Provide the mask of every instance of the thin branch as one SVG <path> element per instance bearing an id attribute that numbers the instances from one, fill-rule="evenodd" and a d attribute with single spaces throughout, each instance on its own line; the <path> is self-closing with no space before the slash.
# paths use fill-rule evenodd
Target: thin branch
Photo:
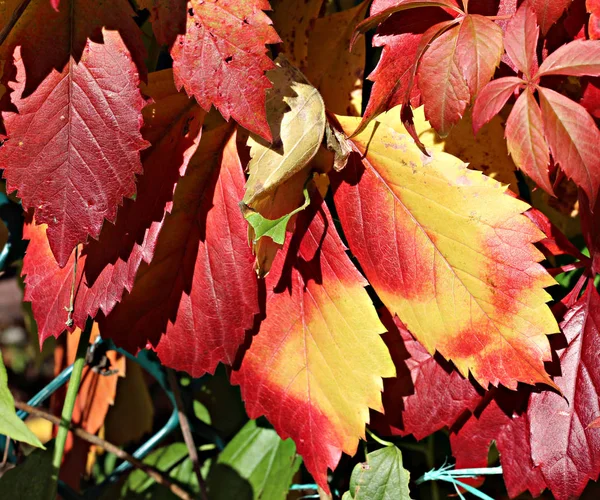
<path id="1" fill-rule="evenodd" d="M 174 395 L 182 434 L 188 450 L 188 453 L 193 465 L 194 471 L 197 477 L 200 489 L 200 493 L 202 500 L 208 500 L 208 496 L 205 483 L 202 476 L 198 454 L 187 417 L 184 410 L 178 381 L 174 371 L 168 367 L 167 372 L 169 384 Z"/>
<path id="2" fill-rule="evenodd" d="M 7 38 L 9 34 L 16 24 L 22 15 L 29 4 L 31 0 L 22 0 L 19 6 L 14 10 L 12 15 L 8 22 L 0 32 L 0 46 L 4 43 Z"/>
<path id="3" fill-rule="evenodd" d="M 171 481 L 167 476 L 158 470 L 151 466 L 142 462 L 115 445 L 95 435 L 90 433 L 79 427 L 70 424 L 69 429 L 78 437 L 115 455 L 120 459 L 124 460 L 132 464 L 134 467 L 143 471 L 151 478 L 159 484 L 166 487 L 175 495 L 184 500 L 193 500 L 193 497 L 179 486 Z M 15 407 L 32 415 L 49 421 L 55 425 L 60 426 L 62 422 L 60 418 L 36 407 L 31 406 L 23 402 L 15 401 Z"/>

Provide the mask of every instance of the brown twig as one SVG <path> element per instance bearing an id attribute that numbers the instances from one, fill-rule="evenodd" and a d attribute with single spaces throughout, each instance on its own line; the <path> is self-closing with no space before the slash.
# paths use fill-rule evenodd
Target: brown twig
<path id="1" fill-rule="evenodd" d="M 202 500 L 208 500 L 208 495 L 206 490 L 206 486 L 202 477 L 199 459 L 189 423 L 183 407 L 183 403 L 178 381 L 174 371 L 170 367 L 167 371 L 169 384 L 174 395 L 176 405 L 182 434 L 187 447 L 189 456 L 192 462 L 194 471 L 197 477 L 200 489 L 200 493 Z"/>
<path id="2" fill-rule="evenodd" d="M 76 436 L 109 452 L 114 454 L 120 459 L 124 460 L 132 464 L 136 468 L 141 470 L 158 483 L 166 487 L 175 495 L 184 500 L 193 500 L 193 497 L 179 486 L 171 481 L 167 476 L 153 467 L 142 462 L 123 450 L 99 437 L 71 424 L 70 429 Z M 51 422 L 57 426 L 61 426 L 61 419 L 56 416 L 38 408 L 29 405 L 23 402 L 15 401 L 15 407 L 28 413 L 34 416 L 40 417 Z"/>
<path id="3" fill-rule="evenodd" d="M 14 10 L 12 15 L 8 22 L 0 32 L 0 46 L 4 43 L 8 36 L 10 32 L 14 27 L 18 21 L 29 4 L 31 0 L 22 0 L 18 7 Z"/>

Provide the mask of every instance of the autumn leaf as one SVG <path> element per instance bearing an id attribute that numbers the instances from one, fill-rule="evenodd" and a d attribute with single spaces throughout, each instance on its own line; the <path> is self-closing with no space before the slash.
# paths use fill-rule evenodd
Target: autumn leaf
<path id="1" fill-rule="evenodd" d="M 374 88 L 373 95 L 365 112 L 365 116 L 356 133 L 362 131 L 366 125 L 375 115 L 400 103 L 407 105 L 412 100 L 412 86 L 417 82 L 425 108 L 426 117 L 442 137 L 448 134 L 452 126 L 460 120 L 470 102 L 490 80 L 499 64 L 503 51 L 503 30 L 489 18 L 479 14 L 471 14 L 463 11 L 454 0 L 432 1 L 407 0 L 393 3 L 381 0 L 373 4 L 370 17 L 357 26 L 357 33 L 361 33 L 381 23 L 377 34 L 385 34 L 383 44 L 388 46 L 388 54 L 384 53 L 372 78 L 381 78 L 384 72 L 396 83 L 383 91 Z M 439 15 L 446 19 L 409 11 L 423 7 L 440 7 L 444 9 Z M 405 16 L 410 25 L 410 14 L 415 24 L 422 24 L 419 30 L 410 29 L 411 36 L 398 36 L 405 32 L 401 19 Z M 401 87 L 404 95 L 401 100 L 390 99 Z M 374 37 L 374 46 L 380 45 L 380 41 Z M 386 61 L 398 58 L 396 63 Z"/>
<path id="2" fill-rule="evenodd" d="M 381 411 L 382 377 L 392 377 L 395 373 L 393 364 L 379 335 L 384 329 L 364 288 L 366 282 L 347 257 L 330 215 L 316 190 L 310 193 L 312 205 L 299 215 L 294 235 L 288 234 L 285 250 L 279 253 L 267 278 L 266 316 L 249 349 L 245 352 L 240 368 L 232 373 L 232 383 L 240 385 L 248 414 L 252 419 L 265 414 L 283 439 L 291 436 L 307 468 L 321 487 L 327 491 L 327 468 L 334 470 L 343 452 L 353 455 L 356 451 L 359 437 L 363 437 L 369 407 Z"/>
<path id="3" fill-rule="evenodd" d="M 65 1 L 57 13 L 46 0 L 39 0 L 28 7 L 15 30 L 11 31 L 0 55 L 3 59 L 12 58 L 14 47 L 14 71 L 5 68 L 3 82 L 14 79 L 16 83 L 10 83 L 12 108 L 2 112 L 8 139 L 0 150 L 0 165 L 4 170 L 8 191 L 17 190 L 25 209 L 35 208 L 37 224 L 48 224 L 47 231 L 53 253 L 61 267 L 65 266 L 75 246 L 99 235 L 104 219 L 115 220 L 118 204 L 135 193 L 135 174 L 141 173 L 140 150 L 147 146 L 140 135 L 142 98 L 138 89 L 143 51 L 138 29 L 131 17 L 133 12 L 127 1 L 118 0 L 112 9 L 99 9 L 95 2 Z"/>
<path id="4" fill-rule="evenodd" d="M 186 34 L 178 36 L 171 49 L 174 77 L 178 89 L 184 88 L 207 112 L 213 104 L 227 121 L 231 117 L 244 127 L 266 140 L 272 139 L 265 113 L 265 92 L 271 85 L 264 73 L 274 67 L 273 62 L 267 55 L 266 44 L 277 44 L 280 40 L 264 11 L 269 9 L 268 0 L 253 0 L 241 2 L 234 0 L 189 0 L 188 4 Z"/>
<path id="5" fill-rule="evenodd" d="M 254 314 L 258 312 L 256 279 L 252 266 L 253 258 L 246 239 L 246 224 L 238 207 L 238 201 L 242 197 L 244 178 L 231 126 L 221 125 L 203 133 L 199 148 L 190 160 L 184 175 L 178 180 L 172 205 L 161 225 L 152 260 L 141 264 L 132 289 L 106 318 L 99 319 L 102 335 L 111 338 L 119 345 L 133 351 L 146 345 L 155 349 L 164 364 L 178 370 L 185 370 L 194 376 L 214 371 L 219 362 L 232 363 L 239 345 L 243 342 L 245 331 L 253 325 Z M 195 345 L 194 349 L 182 351 L 181 345 Z"/>
<path id="6" fill-rule="evenodd" d="M 291 63 L 302 71 L 306 69 L 309 52 L 310 39 L 315 36 L 314 31 L 316 21 L 320 13 L 324 0 L 271 0 L 273 25 L 282 42 L 282 51 Z"/>
<path id="7" fill-rule="evenodd" d="M 557 22 L 564 12 L 571 4 L 573 0 L 527 0 L 537 17 L 537 22 L 540 27 L 542 34 L 545 36 L 553 24 Z"/>
<path id="8" fill-rule="evenodd" d="M 310 33 L 308 49 L 308 60 L 305 72 L 306 76 L 319 91 L 328 110 L 334 113 L 356 116 L 360 116 L 362 109 L 362 83 L 365 64 L 366 51 L 364 40 L 357 42 L 349 51 L 350 41 L 357 23 L 363 19 L 368 7 L 368 1 L 365 1 L 353 8 L 321 18 L 316 20 L 314 28 Z M 330 54 L 337 54 L 333 59 Z"/>
<path id="9" fill-rule="evenodd" d="M 302 204 L 304 186 L 310 174 L 309 162 L 316 156 L 323 139 L 325 130 L 325 107 L 319 92 L 308 82 L 302 73 L 289 63 L 282 55 L 276 61 L 276 69 L 268 74 L 273 83 L 273 88 L 268 92 L 267 103 L 267 114 L 274 139 L 271 145 L 256 136 L 250 136 L 248 142 L 251 158 L 247 168 L 249 175 L 242 203 L 246 212 L 250 209 L 266 219 L 277 220 L 290 214 Z M 253 250 L 256 256 L 256 269 L 261 277 L 268 272 L 280 245 L 264 238 L 258 239 L 250 225 L 249 230 L 249 239 L 253 244 Z"/>
<path id="10" fill-rule="evenodd" d="M 397 378 L 384 380 L 383 404 L 386 414 L 374 413 L 371 426 L 383 434 L 405 436 L 411 434 L 420 440 L 445 427 L 450 428 L 464 413 L 475 410 L 481 400 L 482 396 L 471 382 L 460 375 L 449 362 L 445 361 L 439 354 L 432 356 L 408 331 L 399 319 L 384 309 L 379 314 L 387 331 L 383 336 L 396 367 Z"/>
<path id="11" fill-rule="evenodd" d="M 535 466 L 531 458 L 530 427 L 526 412 L 527 394 L 494 390 L 491 397 L 457 430 L 450 435 L 450 441 L 457 469 L 478 468 L 488 467 L 488 457 L 490 445 L 494 442 L 500 455 L 504 481 L 510 498 L 514 498 L 528 490 L 535 499 L 546 489 L 545 480 L 539 468 Z"/>
<path id="12" fill-rule="evenodd" d="M 463 163 L 448 154 L 433 152 L 430 158 L 424 156 L 410 138 L 380 123 L 369 128 L 351 140 L 356 153 L 336 181 L 335 204 L 352 253 L 357 257 L 371 284 L 390 311 L 396 314 L 430 353 L 437 351 L 453 362 L 466 378 L 470 372 L 483 387 L 501 384 L 516 389 L 517 382 L 553 384 L 544 369 L 543 362 L 552 359 L 547 335 L 558 330 L 555 319 L 546 304 L 550 297 L 544 289 L 555 282 L 539 263 L 543 255 L 532 245 L 544 236 L 522 213 L 528 208 L 526 204 L 508 195 L 499 183 L 467 168 Z M 355 129 L 358 119 L 338 116 L 344 131 L 349 134 Z"/>
<path id="13" fill-rule="evenodd" d="M 251 159 L 248 166 L 249 176 L 243 201 L 251 207 L 262 198 L 267 196 L 295 174 L 303 169 L 315 155 L 322 141 L 325 129 L 325 110 L 323 101 L 319 93 L 306 79 L 302 74 L 283 57 L 279 56 L 276 62 L 276 69 L 269 73 L 273 86 L 268 95 L 267 104 L 267 115 L 273 135 L 273 141 L 271 145 L 256 137 L 250 136 L 249 142 Z"/>
<path id="14" fill-rule="evenodd" d="M 139 7 L 147 9 L 150 13 L 153 31 L 158 42 L 165 45 L 170 46 L 176 39 L 178 35 L 185 35 L 187 15 L 186 7 L 187 3 L 185 0 L 137 0 Z"/>
<path id="15" fill-rule="evenodd" d="M 52 256 L 44 225 L 26 224 L 23 238 L 30 240 L 23 264 L 25 288 L 24 300 L 32 303 L 32 310 L 38 326 L 40 345 L 50 336 L 58 337 L 67 327 L 67 321 L 72 320 L 75 327 L 84 328 L 88 316 L 95 317 L 99 309 L 107 315 L 121 298 L 124 290 L 131 291 L 140 262 L 151 260 L 157 237 L 167 204 L 172 200 L 174 186 L 181 170 L 185 171 L 186 165 L 198 144 L 204 113 L 199 107 L 174 88 L 171 71 L 151 74 L 149 86 L 144 91 L 156 101 L 144 110 L 146 124 L 143 131 L 146 139 L 152 142 L 152 147 L 144 153 L 145 174 L 140 179 L 136 200 L 127 200 L 120 210 L 117 224 L 104 224 L 98 241 L 92 240 L 79 255 L 75 276 L 75 256 L 71 255 L 65 267 L 61 269 Z"/>
<path id="16" fill-rule="evenodd" d="M 506 143 L 496 139 L 504 134 L 504 123 L 500 116 L 496 116 L 480 130 L 476 136 L 473 132 L 473 123 L 470 111 L 456 124 L 445 138 L 441 138 L 425 118 L 422 106 L 415 109 L 413 121 L 417 137 L 428 150 L 443 151 L 457 157 L 467 164 L 470 169 L 481 171 L 490 177 L 509 186 L 513 192 L 518 193 L 517 179 L 515 173 L 517 169 L 508 152 Z M 396 107 L 377 117 L 377 121 L 385 124 L 404 134 L 409 134 L 402 121 L 401 113 Z"/>
<path id="17" fill-rule="evenodd" d="M 586 192 L 591 204 L 595 203 L 600 183 L 600 171 L 597 160 L 599 153 L 600 133 L 593 119 L 582 106 L 555 91 L 540 85 L 540 78 L 551 75 L 596 76 L 600 74 L 600 41 L 577 40 L 562 46 L 548 56 L 536 71 L 537 63 L 534 56 L 539 29 L 528 3 L 523 3 L 509 24 L 506 33 L 506 45 L 508 53 L 523 74 L 522 80 L 512 77 L 500 78 L 487 85 L 478 96 L 474 106 L 474 127 L 475 131 L 501 109 L 513 93 L 519 89 L 523 92 L 514 106 L 507 122 L 506 136 L 511 154 L 515 163 L 549 194 L 554 194 L 548 172 L 549 159 L 548 146 L 555 162 L 560 166 L 564 173 Z M 535 90 L 538 94 L 539 105 L 532 94 Z"/>
<path id="18" fill-rule="evenodd" d="M 564 500 L 580 497 L 589 480 L 596 481 L 600 472 L 600 431 L 589 427 L 600 408 L 597 388 L 600 382 L 597 359 L 600 354 L 599 332 L 600 318 L 600 296 L 590 281 L 584 294 L 567 314 L 561 327 L 568 344 L 556 351 L 560 362 L 560 375 L 553 378 L 563 395 L 548 391 L 531 394 L 527 415 L 530 422 L 532 460 L 541 472 L 547 485 L 557 500 Z"/>

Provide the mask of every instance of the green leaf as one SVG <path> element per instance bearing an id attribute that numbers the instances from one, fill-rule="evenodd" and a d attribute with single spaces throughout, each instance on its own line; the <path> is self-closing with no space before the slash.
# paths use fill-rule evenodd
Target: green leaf
<path id="1" fill-rule="evenodd" d="M 305 186 L 304 191 L 305 203 L 286 215 L 274 220 L 267 219 L 260 214 L 242 202 L 240 204 L 244 217 L 252 227 L 255 235 L 254 244 L 263 236 L 268 236 L 276 243 L 283 245 L 285 241 L 286 229 L 291 217 L 308 207 L 310 203 L 308 190 Z"/>
<path id="2" fill-rule="evenodd" d="M 23 463 L 16 467 L 7 471 L 0 479 L 0 497 L 4 499 L 19 500 L 44 500 L 49 498 L 49 490 L 52 483 L 51 478 L 53 471 L 52 463 L 53 451 L 53 441 L 51 446 L 44 450 L 35 450 Z"/>
<path id="3" fill-rule="evenodd" d="M 260 427 L 254 420 L 248 422 L 231 441 L 220 455 L 216 463 L 209 473 L 208 482 L 208 488 L 211 500 L 224 500 L 234 498 L 238 500 L 254 499 L 269 500 L 284 500 L 287 496 L 292 479 L 301 464 L 301 459 L 296 453 L 296 447 L 291 439 L 281 440 L 274 430 Z"/>
<path id="4" fill-rule="evenodd" d="M 167 446 L 163 447 L 155 451 L 146 457 L 144 463 L 151 465 L 160 471 L 169 473 L 169 477 L 190 492 L 198 494 L 199 488 L 186 445 L 182 442 L 177 442 Z M 121 498 L 159 498 L 166 498 L 175 497 L 165 488 L 159 485 L 142 470 L 134 470 L 128 477 L 121 489 Z"/>
<path id="5" fill-rule="evenodd" d="M 366 462 L 357 464 L 352 473 L 350 483 L 350 490 L 344 495 L 343 500 L 410 500 L 409 485 L 409 473 L 403 466 L 401 450 L 394 446 L 387 446 L 368 454 Z"/>
<path id="6" fill-rule="evenodd" d="M 36 447 L 46 449 L 39 440 L 29 429 L 23 421 L 17 416 L 15 411 L 14 400 L 7 384 L 7 376 L 2 357 L 0 352 L 0 434 L 5 435 L 14 440 L 24 442 Z"/>

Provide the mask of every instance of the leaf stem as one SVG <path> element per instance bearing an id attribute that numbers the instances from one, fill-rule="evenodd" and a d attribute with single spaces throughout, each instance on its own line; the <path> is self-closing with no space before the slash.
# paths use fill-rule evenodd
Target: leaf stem
<path id="1" fill-rule="evenodd" d="M 174 371 L 167 367 L 168 381 L 174 396 L 178 414 L 180 426 L 192 465 L 197 478 L 200 491 L 200 496 L 202 500 L 208 500 L 208 496 L 205 483 L 202 476 L 198 454 L 194 441 L 189 423 L 184 408 L 178 381 Z"/>
<path id="2" fill-rule="evenodd" d="M 54 500 L 56 496 L 58 478 L 64 452 L 67 437 L 72 418 L 72 415 L 81 381 L 82 374 L 86 361 L 86 355 L 93 324 L 93 320 L 88 319 L 85 328 L 81 333 L 71 376 L 62 410 L 61 419 L 56 438 L 52 464 L 53 470 L 51 479 L 52 483 L 49 491 L 50 495 L 49 499 Z"/>
<path id="3" fill-rule="evenodd" d="M 370 429 L 366 428 L 366 432 L 368 433 L 370 437 L 380 444 L 384 446 L 396 446 L 392 443 L 388 441 L 383 440 L 373 433 Z"/>

